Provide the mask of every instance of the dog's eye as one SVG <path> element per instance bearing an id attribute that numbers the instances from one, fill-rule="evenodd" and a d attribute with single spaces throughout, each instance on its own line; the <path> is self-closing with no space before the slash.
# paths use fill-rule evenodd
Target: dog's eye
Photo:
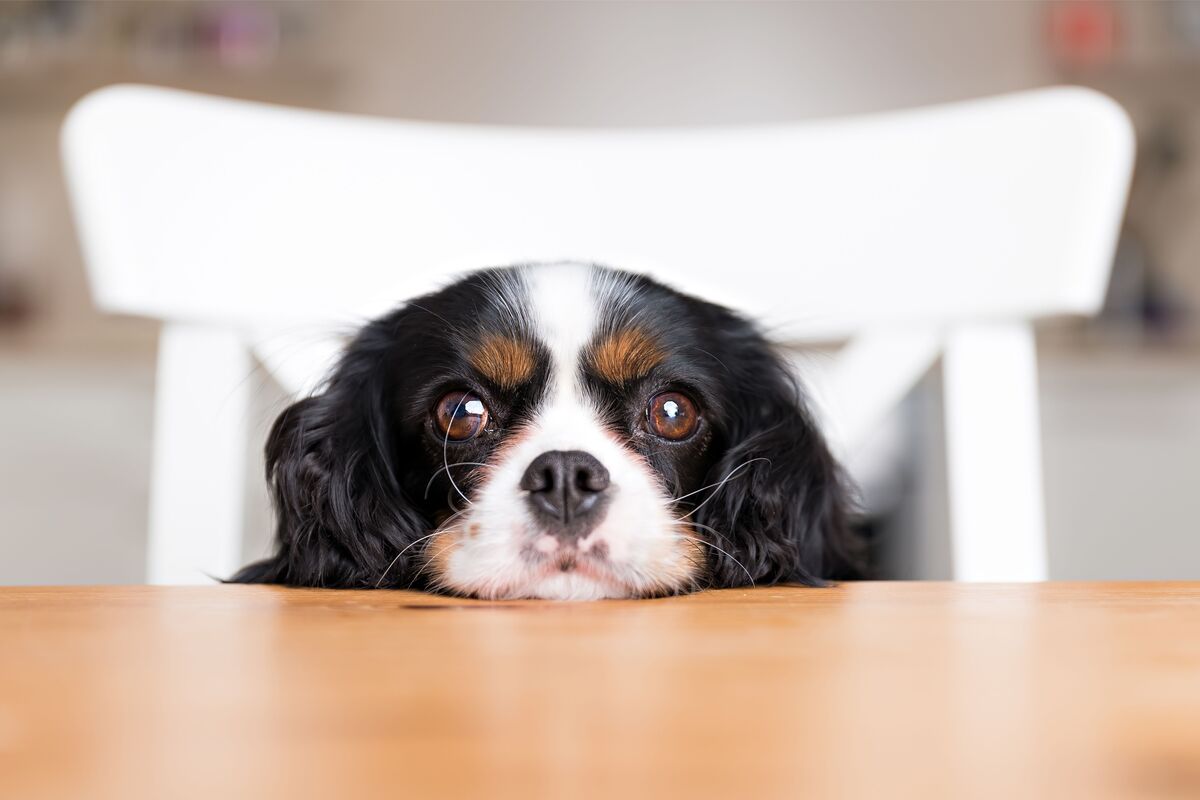
<path id="1" fill-rule="evenodd" d="M 692 400 L 684 394 L 677 392 L 665 392 L 651 398 L 647 410 L 647 419 L 650 430 L 659 437 L 670 440 L 682 440 L 694 433 L 699 421 L 699 416 Z"/>
<path id="2" fill-rule="evenodd" d="M 479 397 L 469 392 L 455 391 L 444 395 L 435 406 L 433 416 L 440 430 L 449 440 L 464 441 L 472 438 L 485 428 L 489 417 L 487 408 Z"/>

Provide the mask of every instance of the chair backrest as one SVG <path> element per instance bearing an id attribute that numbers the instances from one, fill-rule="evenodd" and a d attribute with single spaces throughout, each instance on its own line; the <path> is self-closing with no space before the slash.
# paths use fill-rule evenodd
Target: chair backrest
<path id="1" fill-rule="evenodd" d="M 846 456 L 943 349 L 955 575 L 974 580 L 1036 580 L 1046 575 L 1033 340 L 1028 321 L 1043 315 L 1094 312 L 1102 301 L 1132 166 L 1133 129 L 1116 103 L 1087 89 L 1062 88 L 843 121 L 693 130 L 589 130 L 520 129 L 391 121 L 275 107 L 146 87 L 121 86 L 92 93 L 72 110 L 64 127 L 64 156 L 91 284 L 102 309 L 163 319 L 155 430 L 149 573 L 155 582 L 188 582 L 231 573 L 239 558 L 248 348 L 294 393 L 312 387 L 337 350 L 336 332 L 482 265 L 578 258 L 638 270 L 753 315 L 784 341 L 853 339 L 826 377 L 825 421 L 838 452 Z"/>
<path id="2" fill-rule="evenodd" d="M 777 335 L 792 340 L 841 338 L 871 326 L 1093 312 L 1101 303 L 1131 165 L 1132 133 L 1123 111 L 1103 94 L 1066 87 L 841 121 L 680 130 L 587 130 L 523 129 L 385 120 L 271 106 L 148 87 L 117 85 L 89 95 L 71 112 L 64 131 L 64 154 L 96 301 L 108 310 L 169 319 L 223 321 L 249 325 L 362 319 L 478 266 L 575 257 L 640 270 L 762 318 Z"/>

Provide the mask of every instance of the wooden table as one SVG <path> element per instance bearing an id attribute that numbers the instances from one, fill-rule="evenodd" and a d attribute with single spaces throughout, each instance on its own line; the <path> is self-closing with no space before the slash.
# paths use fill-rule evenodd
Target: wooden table
<path id="1" fill-rule="evenodd" d="M 985 585 L 861 583 L 825 590 L 782 588 L 714 592 L 665 600 L 580 604 L 471 602 L 402 592 L 332 592 L 236 586 L 184 588 L 12 588 L 0 590 L 0 798 L 469 797 L 995 797 L 999 798 L 1200 797 L 1200 583 Z"/>

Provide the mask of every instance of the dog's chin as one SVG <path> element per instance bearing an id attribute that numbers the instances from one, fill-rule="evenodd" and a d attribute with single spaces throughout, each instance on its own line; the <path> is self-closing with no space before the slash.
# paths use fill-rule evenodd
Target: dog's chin
<path id="1" fill-rule="evenodd" d="M 612 570 L 590 559 L 564 556 L 543 558 L 511 574 L 494 576 L 474 581 L 451 577 L 457 570 L 434 567 L 435 578 L 434 585 L 441 590 L 457 595 L 488 600 L 538 599 L 564 601 L 587 601 L 607 599 L 626 599 L 646 596 L 647 592 L 613 574 Z"/>
<path id="2" fill-rule="evenodd" d="M 683 539 L 681 553 L 652 571 L 656 578 L 650 582 L 641 577 L 643 570 L 611 561 L 605 546 L 590 546 L 586 539 L 577 546 L 551 545 L 552 537 L 543 536 L 521 550 L 519 558 L 502 565 L 485 563 L 472 556 L 464 540 L 469 535 L 459 530 L 451 530 L 444 533 L 449 542 L 439 545 L 429 557 L 426 568 L 430 575 L 432 587 L 454 595 L 490 600 L 538 599 L 562 601 L 583 601 L 645 598 L 680 593 L 695 588 L 695 567 L 699 553 L 691 551 L 692 540 Z"/>
<path id="3" fill-rule="evenodd" d="M 582 570 L 562 571 L 553 566 L 541 577 L 535 577 L 527 583 L 527 590 L 519 596 L 537 599 L 569 601 L 585 601 L 607 599 L 632 598 L 638 596 L 632 588 L 603 578 L 599 578 Z"/>

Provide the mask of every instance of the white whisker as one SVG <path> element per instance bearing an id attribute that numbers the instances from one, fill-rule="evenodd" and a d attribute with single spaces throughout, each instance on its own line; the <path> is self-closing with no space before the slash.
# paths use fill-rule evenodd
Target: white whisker
<path id="1" fill-rule="evenodd" d="M 454 467 L 461 466 L 473 466 L 487 468 L 492 466 L 487 464 L 478 462 L 457 462 L 452 464 L 447 464 L 434 472 L 428 482 L 423 493 L 423 497 L 427 499 L 429 491 L 433 482 L 440 473 Z"/>
<path id="2" fill-rule="evenodd" d="M 428 567 L 430 567 L 437 558 L 455 545 L 455 541 L 451 541 L 435 553 L 429 556 L 415 573 L 412 579 L 406 588 L 411 588 Z M 440 584 L 440 576 L 439 578 L 439 586 Z"/>
<path id="3" fill-rule="evenodd" d="M 769 464 L 771 460 L 764 457 L 759 457 L 750 459 L 736 466 L 720 481 L 716 484 L 704 487 L 695 491 L 674 499 L 673 502 L 677 502 L 707 489 L 715 487 L 712 493 L 698 505 L 679 519 L 685 519 L 695 513 L 713 498 L 728 481 L 741 469 L 753 463 L 760 461 L 767 461 Z"/>
<path id="4" fill-rule="evenodd" d="M 756 585 L 752 575 L 745 565 L 731 554 L 712 543 L 698 537 L 689 536 L 682 533 L 675 534 L 680 538 L 687 539 L 706 545 L 725 555 L 741 568 L 745 572 L 752 588 Z"/>
<path id="5" fill-rule="evenodd" d="M 452 424 L 447 424 L 443 445 L 443 455 L 444 469 L 451 485 L 469 506 L 471 502 L 456 484 L 449 470 L 448 457 L 447 452 Z M 452 423 L 459 410 L 462 406 L 468 395 L 464 394 L 460 398 L 451 416 Z"/>
<path id="6" fill-rule="evenodd" d="M 402 549 L 384 570 L 374 588 L 380 588 L 381 585 L 388 572 L 407 551 L 417 544 L 421 542 L 441 534 L 450 532 L 442 528 L 414 541 Z"/>
<path id="7" fill-rule="evenodd" d="M 729 538 L 722 534 L 714 528 L 691 520 L 684 523 L 695 528 L 700 528 L 710 532 L 721 539 L 723 541 L 730 542 Z"/>

